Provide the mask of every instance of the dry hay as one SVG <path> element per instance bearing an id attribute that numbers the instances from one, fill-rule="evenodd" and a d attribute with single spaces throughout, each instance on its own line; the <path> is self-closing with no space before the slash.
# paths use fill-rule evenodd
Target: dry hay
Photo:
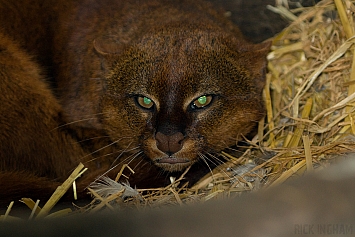
<path id="1" fill-rule="evenodd" d="M 355 126 L 354 121 L 355 99 L 355 66 L 353 62 L 355 37 L 353 16 L 355 9 L 354 0 L 323 0 L 314 7 L 298 9 L 291 11 L 281 6 L 272 9 L 292 21 L 289 27 L 273 38 L 272 50 L 268 56 L 268 66 L 267 81 L 264 92 L 267 111 L 267 119 L 259 123 L 258 135 L 243 148 L 244 154 L 237 158 L 223 152 L 222 155 L 230 161 L 218 167 L 189 189 L 183 178 L 185 173 L 180 177 L 171 178 L 172 183 L 167 187 L 145 190 L 135 190 L 126 185 L 122 185 L 106 179 L 99 180 L 90 190 L 94 198 L 92 204 L 78 210 L 84 212 L 94 212 L 104 207 L 112 209 L 119 207 L 124 208 L 132 206 L 140 208 L 145 206 L 154 207 L 165 205 L 180 205 L 192 202 L 202 202 L 214 198 L 236 196 L 244 192 L 266 188 L 280 184 L 290 177 L 323 168 L 335 160 L 336 155 L 354 150 L 355 146 Z"/>
<path id="2" fill-rule="evenodd" d="M 238 195 L 243 192 L 278 185 L 294 174 L 301 175 L 306 171 L 312 171 L 326 166 L 339 154 L 351 151 L 355 148 L 354 102 L 355 94 L 355 73 L 351 74 L 354 38 L 353 15 L 355 11 L 354 1 L 346 0 L 344 6 L 342 1 L 325 0 L 320 2 L 317 6 L 294 10 L 303 12 L 297 17 L 290 11 L 282 7 L 277 8 L 279 12 L 294 21 L 285 30 L 272 39 L 273 43 L 272 50 L 268 57 L 269 62 L 268 66 L 267 83 L 264 92 L 267 111 L 267 121 L 260 121 L 258 136 L 251 140 L 243 155 L 238 158 L 222 153 L 230 161 L 216 168 L 213 173 L 207 175 L 191 188 L 186 188 L 183 177 L 172 178 L 172 184 L 164 188 L 148 190 L 139 190 L 135 198 L 127 199 L 123 205 L 150 206 L 173 205 L 199 201 L 206 201 L 212 198 Z M 106 187 L 104 184 L 97 187 L 94 192 Z M 274 156 L 268 159 L 270 155 Z"/>

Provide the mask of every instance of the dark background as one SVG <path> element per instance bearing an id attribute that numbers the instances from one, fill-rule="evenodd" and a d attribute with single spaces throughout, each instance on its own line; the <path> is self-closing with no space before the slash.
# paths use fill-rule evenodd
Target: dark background
<path id="1" fill-rule="evenodd" d="M 207 0 L 231 13 L 231 18 L 233 22 L 237 24 L 244 35 L 247 39 L 253 42 L 260 42 L 273 36 L 280 31 L 290 23 L 279 15 L 274 13 L 266 8 L 267 5 L 275 6 L 275 0 Z M 313 5 L 320 0 L 289 0 L 289 4 L 290 8 L 295 8 L 297 4 L 295 3 L 299 3 L 303 6 L 308 6 Z"/>

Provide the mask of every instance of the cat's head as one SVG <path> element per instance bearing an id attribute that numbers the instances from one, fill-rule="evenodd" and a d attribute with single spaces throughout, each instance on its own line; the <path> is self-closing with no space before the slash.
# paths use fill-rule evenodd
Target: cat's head
<path id="1" fill-rule="evenodd" d="M 121 149 L 142 151 L 146 157 L 156 165 L 167 171 L 180 171 L 194 163 L 199 159 L 209 159 L 209 155 L 213 154 L 233 145 L 252 130 L 265 113 L 262 99 L 266 62 L 266 56 L 270 44 L 253 45 L 229 36 L 221 35 L 199 31 L 193 32 L 164 32 L 148 34 L 139 41 L 132 44 L 109 56 L 108 76 L 106 76 L 103 95 L 100 106 L 103 127 L 111 138 Z M 97 46 L 98 51 L 102 50 Z"/>

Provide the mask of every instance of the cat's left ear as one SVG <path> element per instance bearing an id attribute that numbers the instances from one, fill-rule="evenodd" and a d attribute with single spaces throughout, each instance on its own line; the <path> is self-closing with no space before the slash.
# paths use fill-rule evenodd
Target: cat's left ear
<path id="1" fill-rule="evenodd" d="M 93 46 L 96 52 L 97 53 L 101 56 L 106 57 L 114 54 L 118 54 L 121 52 L 122 52 L 124 45 L 118 38 L 119 37 L 109 36 L 101 36 L 94 39 L 93 44 Z"/>
<path id="2" fill-rule="evenodd" d="M 259 44 L 249 45 L 245 50 L 243 53 L 245 57 L 243 57 L 248 59 L 249 63 L 246 64 L 246 65 L 251 73 L 252 71 L 252 76 L 255 81 L 255 84 L 257 88 L 257 91 L 261 92 L 265 84 L 265 78 L 267 66 L 267 55 L 270 51 L 271 43 L 271 41 L 266 41 L 264 42 Z"/>

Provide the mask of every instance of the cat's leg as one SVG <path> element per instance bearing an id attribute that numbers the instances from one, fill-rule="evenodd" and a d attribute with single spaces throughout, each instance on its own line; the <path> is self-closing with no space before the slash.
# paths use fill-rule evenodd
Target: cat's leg
<path id="1" fill-rule="evenodd" d="M 4 35 L 0 34 L 0 200 L 5 203 L 9 197 L 12 201 L 31 194 L 33 198 L 48 197 L 48 192 L 52 192 L 58 185 L 52 181 L 63 181 L 78 164 L 81 158 L 87 156 L 78 143 L 71 135 L 63 124 L 61 117 L 61 107 L 43 79 L 38 65 L 9 38 Z"/>

